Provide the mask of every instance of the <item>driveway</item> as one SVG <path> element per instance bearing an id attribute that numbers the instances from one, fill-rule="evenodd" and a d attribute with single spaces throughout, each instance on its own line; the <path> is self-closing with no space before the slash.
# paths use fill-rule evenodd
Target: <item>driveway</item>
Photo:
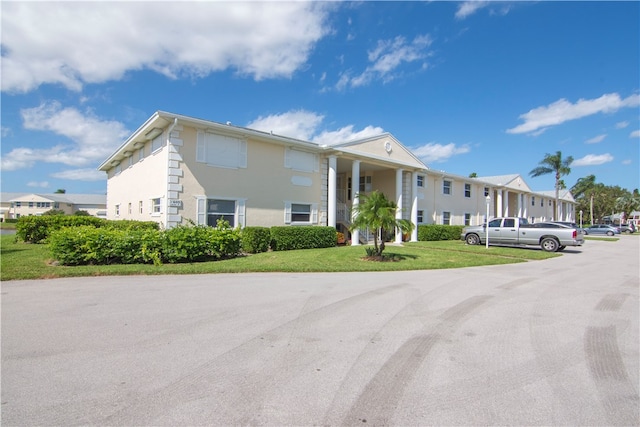
<path id="1" fill-rule="evenodd" d="M 2 283 L 2 425 L 422 425 L 639 425 L 639 280 L 640 238 L 623 235 L 618 242 L 589 241 L 580 249 L 567 249 L 561 258 L 517 264 L 450 270 L 387 273 L 261 274 L 73 278 Z"/>

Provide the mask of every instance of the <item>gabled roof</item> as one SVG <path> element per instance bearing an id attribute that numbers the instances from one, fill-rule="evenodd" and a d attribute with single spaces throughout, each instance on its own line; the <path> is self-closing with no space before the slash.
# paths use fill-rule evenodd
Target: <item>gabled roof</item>
<path id="1" fill-rule="evenodd" d="M 359 157 L 363 157 L 369 160 L 378 160 L 385 163 L 392 163 L 401 166 L 417 169 L 424 170 L 429 168 L 407 148 L 390 133 L 383 133 L 378 135 L 326 146 L 327 150 L 333 150 L 341 153 L 350 154 Z"/>
<path id="2" fill-rule="evenodd" d="M 106 195 L 92 194 L 71 194 L 61 193 L 47 194 L 25 193 L 2 193 L 2 200 L 11 202 L 18 201 L 23 201 L 27 202 L 37 197 L 38 198 L 54 202 L 78 205 L 106 205 Z M 5 195 L 13 195 L 13 197 L 5 199 Z"/>
<path id="3" fill-rule="evenodd" d="M 491 184 L 495 186 L 501 187 L 505 187 L 520 190 L 518 191 L 533 192 L 524 180 L 519 174 L 511 174 L 507 175 L 484 177 L 479 177 L 475 179 Z"/>
<path id="4" fill-rule="evenodd" d="M 569 190 L 565 189 L 561 189 L 559 192 L 559 199 L 569 201 L 575 202 L 575 200 L 573 196 Z M 555 198 L 555 190 L 549 190 L 545 191 L 540 191 L 536 192 L 536 193 L 546 197 L 553 198 Z"/>

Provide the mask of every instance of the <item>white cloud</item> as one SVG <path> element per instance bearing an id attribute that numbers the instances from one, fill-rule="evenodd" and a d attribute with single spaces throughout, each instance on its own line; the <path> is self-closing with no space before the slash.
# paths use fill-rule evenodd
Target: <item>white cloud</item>
<path id="1" fill-rule="evenodd" d="M 629 122 L 627 121 L 622 121 L 617 123 L 616 122 L 615 128 L 617 129 L 621 129 L 625 128 L 629 126 Z"/>
<path id="2" fill-rule="evenodd" d="M 586 144 L 594 144 L 602 142 L 607 136 L 607 134 L 600 134 L 602 135 L 598 135 L 590 139 L 585 141 Z"/>
<path id="3" fill-rule="evenodd" d="M 181 76 L 202 77 L 216 71 L 231 69 L 258 80 L 268 78 L 289 77 L 305 63 L 314 44 L 330 31 L 325 22 L 332 4 L 326 2 L 144 2 L 2 2 L 2 91 L 27 92 L 45 83 L 60 84 L 72 90 L 80 90 L 84 84 L 120 79 L 129 71 L 150 69 L 172 78 Z"/>
<path id="4" fill-rule="evenodd" d="M 479 10 L 485 7 L 489 6 L 490 1 L 484 1 L 476 0 L 474 1 L 467 1 L 463 2 L 459 5 L 454 17 L 458 19 L 464 19 L 473 14 Z"/>
<path id="5" fill-rule="evenodd" d="M 279 135 L 310 141 L 312 136 L 324 118 L 324 116 L 304 110 L 298 110 L 264 117 L 260 117 L 247 125 L 250 128 L 267 132 L 272 132 Z"/>
<path id="6" fill-rule="evenodd" d="M 421 69 L 428 68 L 424 61 L 430 55 L 426 50 L 433 42 L 432 38 L 428 35 L 419 35 L 409 42 L 403 36 L 398 36 L 390 40 L 379 40 L 375 48 L 368 52 L 368 59 L 371 64 L 360 74 L 353 76 L 350 70 L 342 73 L 336 86 L 336 90 L 342 90 L 349 86 L 354 87 L 364 86 L 369 84 L 375 80 L 381 80 L 386 83 L 398 77 L 398 70 L 403 64 L 421 61 Z"/>
<path id="7" fill-rule="evenodd" d="M 48 188 L 49 186 L 49 182 L 45 181 L 39 182 L 32 181 L 27 183 L 27 186 L 31 187 L 42 188 Z"/>
<path id="8" fill-rule="evenodd" d="M 312 141 L 321 145 L 330 145 L 381 134 L 385 131 L 381 127 L 368 126 L 359 131 L 355 130 L 353 125 L 348 125 L 334 131 L 319 130 L 325 116 L 316 113 L 304 110 L 298 110 L 264 117 L 260 117 L 247 125 L 250 128 L 307 141 Z"/>
<path id="9" fill-rule="evenodd" d="M 459 146 L 453 143 L 451 143 L 444 145 L 432 142 L 418 147 L 412 148 L 412 152 L 426 164 L 443 162 L 456 155 L 464 154 L 470 152 L 470 148 L 467 144 Z"/>
<path id="10" fill-rule="evenodd" d="M 71 144 L 65 145 L 58 144 L 49 148 L 32 148 L 22 147 L 14 149 L 2 157 L 1 164 L 3 170 L 13 170 L 31 167 L 37 162 L 58 163 L 77 166 L 84 166 L 96 161 L 104 160 L 119 146 L 129 133 L 122 123 L 115 121 L 104 121 L 89 113 L 83 113 L 74 108 L 64 108 L 57 102 L 42 103 L 39 107 L 21 110 L 24 129 L 46 131 L 65 137 L 69 140 Z"/>
<path id="11" fill-rule="evenodd" d="M 107 177 L 106 173 L 97 170 L 92 168 L 86 168 L 82 169 L 77 169 L 64 171 L 50 174 L 55 178 L 72 180 L 85 181 L 106 181 Z"/>
<path id="12" fill-rule="evenodd" d="M 583 157 L 579 159 L 574 160 L 571 165 L 577 167 L 582 166 L 586 166 L 599 165 L 613 161 L 614 157 L 608 153 L 600 155 L 590 154 Z"/>
<path id="13" fill-rule="evenodd" d="M 631 138 L 640 138 L 640 130 L 634 130 L 636 131 L 632 131 L 629 136 Z"/>
<path id="14" fill-rule="evenodd" d="M 12 135 L 13 133 L 11 129 L 12 128 L 2 126 L 1 129 L 1 135 L 4 139 L 5 138 Z"/>
<path id="15" fill-rule="evenodd" d="M 507 133 L 516 134 L 535 132 L 553 126 L 561 124 L 567 121 L 578 119 L 591 115 L 599 113 L 613 113 L 621 108 L 632 107 L 637 107 L 640 103 L 640 95 L 635 94 L 623 99 L 616 93 L 612 93 L 603 95 L 596 99 L 580 99 L 574 105 L 565 99 L 561 99 L 547 106 L 543 106 L 533 109 L 526 113 L 519 116 L 525 122 L 515 127 L 507 130 Z"/>
<path id="16" fill-rule="evenodd" d="M 379 135 L 385 132 L 383 128 L 370 125 L 359 131 L 354 131 L 354 125 L 349 125 L 334 131 L 324 131 L 313 138 L 313 141 L 321 145 L 332 145 Z"/>

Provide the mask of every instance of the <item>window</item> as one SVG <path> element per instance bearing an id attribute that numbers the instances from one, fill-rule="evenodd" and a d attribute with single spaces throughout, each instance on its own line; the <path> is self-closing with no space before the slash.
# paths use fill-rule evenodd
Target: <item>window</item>
<path id="1" fill-rule="evenodd" d="M 19 201 L 18 201 L 16 202 L 15 203 L 15 207 L 21 207 L 22 205 L 23 204 Z"/>
<path id="2" fill-rule="evenodd" d="M 464 187 L 465 189 L 465 198 L 470 198 L 471 196 L 471 184 L 466 183 Z"/>
<path id="3" fill-rule="evenodd" d="M 153 153 L 159 150 L 163 147 L 164 143 L 163 139 L 163 135 L 162 134 L 153 139 L 152 143 L 152 147 L 151 152 Z"/>
<path id="4" fill-rule="evenodd" d="M 467 226 L 471 225 L 471 214 L 469 213 L 465 213 L 464 216 L 464 225 Z"/>
<path id="5" fill-rule="evenodd" d="M 128 204 L 128 214 L 132 214 L 132 204 L 130 201 Z"/>
<path id="6" fill-rule="evenodd" d="M 451 195 L 451 181 L 447 180 L 444 180 L 443 183 L 443 194 Z"/>
<path id="7" fill-rule="evenodd" d="M 541 205 L 539 206 L 544 207 L 544 201 L 541 197 L 540 204 Z"/>
<path id="8" fill-rule="evenodd" d="M 207 132 L 199 131 L 197 135 L 196 162 L 205 163 L 211 166 L 236 169 L 247 167 L 247 142 L 237 138 L 220 135 Z"/>
<path id="9" fill-rule="evenodd" d="M 286 202 L 285 205 L 285 224 L 313 224 L 317 223 L 317 204 Z"/>
<path id="10" fill-rule="evenodd" d="M 207 225 L 213 227 L 217 226 L 217 220 L 224 220 L 228 222 L 231 227 L 235 227 L 235 208 L 236 202 L 234 200 L 207 199 Z"/>
<path id="11" fill-rule="evenodd" d="M 508 218 L 504 219 L 503 227 L 515 227 L 515 220 L 512 218 Z"/>
<path id="12" fill-rule="evenodd" d="M 531 205 L 534 206 L 535 206 L 535 196 L 532 196 L 531 201 Z"/>
<path id="13" fill-rule="evenodd" d="M 285 160 L 284 167 L 291 169 L 304 172 L 317 172 L 319 169 L 319 159 L 317 154 L 312 153 L 291 148 L 285 148 Z"/>
<path id="14" fill-rule="evenodd" d="M 370 176 L 361 176 L 359 180 L 359 191 L 362 192 L 368 192 L 372 191 L 372 177 Z"/>
<path id="15" fill-rule="evenodd" d="M 489 227 L 494 228 L 500 227 L 501 225 L 502 219 L 500 218 L 492 220 L 489 223 Z"/>
<path id="16" fill-rule="evenodd" d="M 422 210 L 418 210 L 417 213 L 417 222 L 419 223 L 423 223 L 424 213 L 424 211 Z"/>
<path id="17" fill-rule="evenodd" d="M 128 157 L 128 167 L 131 167 L 133 164 L 133 156 L 129 156 L 131 157 Z"/>
<path id="18" fill-rule="evenodd" d="M 52 206 L 56 209 L 60 208 L 59 207 L 59 203 L 58 202 L 54 202 L 54 206 Z"/>
<path id="19" fill-rule="evenodd" d="M 119 216 L 120 214 L 120 206 L 121 205 L 117 204 L 115 206 L 115 216 Z"/>
<path id="20" fill-rule="evenodd" d="M 119 162 L 115 167 L 115 174 L 117 175 L 121 173 L 121 165 Z"/>
<path id="21" fill-rule="evenodd" d="M 445 211 L 444 213 L 443 211 L 443 218 L 442 216 L 443 225 L 450 225 L 451 220 L 451 216 L 450 212 Z"/>
<path id="22" fill-rule="evenodd" d="M 143 212 L 143 201 L 139 201 L 139 213 L 142 214 Z"/>
<path id="23" fill-rule="evenodd" d="M 489 196 L 489 189 L 488 187 L 484 187 L 484 196 L 486 196 L 484 197 Z"/>
<path id="24" fill-rule="evenodd" d="M 34 202 L 28 202 L 28 206 L 29 208 L 33 208 L 34 206 Z"/>
<path id="25" fill-rule="evenodd" d="M 551 207 L 552 206 L 552 202 L 550 199 L 548 202 L 548 206 Z"/>
<path id="26" fill-rule="evenodd" d="M 426 178 L 422 175 L 417 175 L 417 187 L 424 187 L 424 178 Z"/>
<path id="27" fill-rule="evenodd" d="M 161 213 L 161 198 L 153 198 L 151 202 L 151 213 L 153 214 L 157 214 Z"/>

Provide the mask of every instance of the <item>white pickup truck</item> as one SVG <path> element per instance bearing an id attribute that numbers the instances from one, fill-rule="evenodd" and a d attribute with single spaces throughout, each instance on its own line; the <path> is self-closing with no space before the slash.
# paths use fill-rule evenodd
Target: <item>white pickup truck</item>
<path id="1" fill-rule="evenodd" d="M 489 244 L 510 245 L 531 245 L 540 246 L 544 251 L 551 252 L 562 251 L 568 246 L 581 246 L 584 242 L 583 234 L 575 228 L 558 223 L 546 222 L 532 224 L 525 218 L 509 217 L 491 219 L 488 226 L 489 234 Z M 477 226 L 469 226 L 464 228 L 460 238 L 470 245 L 486 244 L 486 224 Z"/>

